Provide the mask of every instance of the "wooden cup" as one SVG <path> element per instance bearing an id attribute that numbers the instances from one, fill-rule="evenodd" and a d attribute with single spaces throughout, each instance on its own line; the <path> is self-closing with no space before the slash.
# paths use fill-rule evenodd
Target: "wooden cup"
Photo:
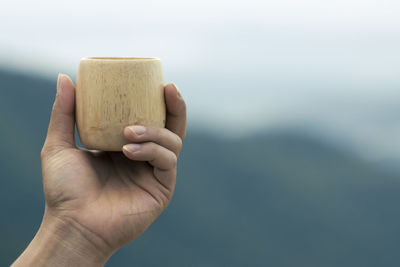
<path id="1" fill-rule="evenodd" d="M 89 57 L 80 60 L 76 84 L 76 120 L 78 133 L 82 144 L 87 148 L 108 151 L 121 151 L 123 145 L 128 143 L 123 134 L 124 128 L 129 125 L 151 125 L 161 127 L 165 126 L 166 109 L 164 95 L 164 81 L 161 62 L 158 58 L 129 57 L 125 58 L 119 57 Z"/>

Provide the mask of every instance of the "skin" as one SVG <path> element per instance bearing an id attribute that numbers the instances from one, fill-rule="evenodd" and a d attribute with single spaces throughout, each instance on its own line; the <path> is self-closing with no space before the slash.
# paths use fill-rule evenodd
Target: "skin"
<path id="1" fill-rule="evenodd" d="M 75 142 L 74 131 L 75 120 L 74 115 L 74 85 L 70 78 L 60 73 L 57 85 L 57 93 L 53 108 L 46 139 L 41 154 L 44 191 L 46 202 L 45 211 L 40 228 L 31 243 L 12 266 L 102 266 L 114 252 L 124 245 L 140 236 L 157 218 L 169 204 L 173 194 L 176 181 L 176 165 L 186 130 L 186 105 L 175 84 L 167 84 L 164 89 L 167 108 L 166 128 L 135 126 L 129 126 L 124 129 L 124 135 L 131 143 L 124 146 L 122 152 L 107 152 L 88 150 L 78 147 Z"/>

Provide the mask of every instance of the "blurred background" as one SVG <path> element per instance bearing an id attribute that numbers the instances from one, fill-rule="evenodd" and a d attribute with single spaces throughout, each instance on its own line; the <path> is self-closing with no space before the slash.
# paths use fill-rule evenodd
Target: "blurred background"
<path id="1" fill-rule="evenodd" d="M 0 5 L 0 119 L 1 123 L 0 178 L 0 266 L 6 266 L 12 263 L 32 239 L 40 224 L 44 206 L 39 155 L 46 134 L 58 72 L 69 74 L 74 80 L 80 58 L 90 56 L 154 56 L 162 59 L 166 82 L 176 82 L 188 104 L 188 133 L 179 165 L 178 181 L 175 196 L 170 206 L 145 234 L 116 253 L 106 266 L 399 266 L 400 224 L 400 104 L 400 2 L 387 0 L 301 0 L 231 1 L 225 0 L 181 1 L 175 0 L 121 1 L 93 1 L 7 0 Z"/>

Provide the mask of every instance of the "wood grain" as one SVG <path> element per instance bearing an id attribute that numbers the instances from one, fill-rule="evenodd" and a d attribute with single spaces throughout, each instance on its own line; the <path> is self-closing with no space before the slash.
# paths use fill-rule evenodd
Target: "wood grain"
<path id="1" fill-rule="evenodd" d="M 164 81 L 161 62 L 158 58 L 84 58 L 80 61 L 76 85 L 76 118 L 78 133 L 82 143 L 86 148 L 108 151 L 121 151 L 123 145 L 128 143 L 123 134 L 123 129 L 129 125 L 152 125 L 160 127 L 165 127 L 166 107 L 164 97 Z"/>

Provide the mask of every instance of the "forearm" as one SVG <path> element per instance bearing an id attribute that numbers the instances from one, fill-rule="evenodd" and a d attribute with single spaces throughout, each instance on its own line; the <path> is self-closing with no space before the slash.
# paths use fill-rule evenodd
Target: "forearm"
<path id="1" fill-rule="evenodd" d="M 98 238 L 74 221 L 65 221 L 55 217 L 45 215 L 39 230 L 29 245 L 17 260 L 13 263 L 12 267 L 21 266 L 97 266 L 103 266 L 111 254 L 105 251 L 97 246 L 101 240 L 94 240 Z"/>

